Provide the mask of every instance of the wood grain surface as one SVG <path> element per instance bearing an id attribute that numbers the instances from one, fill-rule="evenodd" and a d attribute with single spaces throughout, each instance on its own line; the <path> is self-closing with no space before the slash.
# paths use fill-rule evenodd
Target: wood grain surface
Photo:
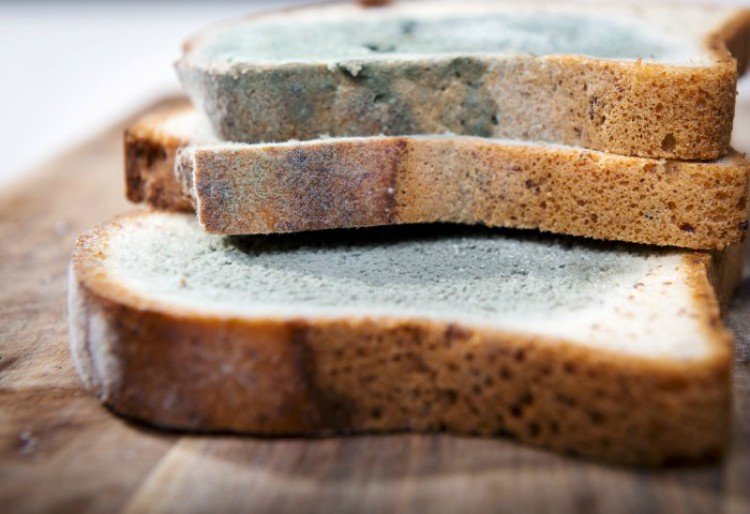
<path id="1" fill-rule="evenodd" d="M 78 234 L 128 207 L 123 197 L 121 131 L 126 121 L 35 171 L 26 181 L 0 191 L 0 475 L 0 513 L 45 512 L 326 512 L 589 512 L 750 513 L 750 278 L 744 281 L 727 319 L 737 335 L 734 417 L 731 449 L 723 463 L 704 467 L 651 470 L 619 468 L 553 454 L 504 440 L 428 435 L 363 436 L 309 440 L 270 440 L 233 436 L 197 436 L 161 432 L 129 422 L 109 412 L 81 388 L 69 358 L 65 305 L 68 257 Z M 741 98 L 735 128 L 737 149 L 750 150 L 750 103 Z"/>

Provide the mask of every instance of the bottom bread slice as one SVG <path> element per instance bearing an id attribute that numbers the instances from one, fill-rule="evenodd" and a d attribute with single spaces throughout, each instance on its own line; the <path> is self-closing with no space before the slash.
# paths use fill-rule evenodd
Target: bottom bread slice
<path id="1" fill-rule="evenodd" d="M 736 247 L 715 254 L 597 243 L 552 236 L 446 225 L 421 225 L 287 235 L 226 237 L 203 233 L 192 214 L 137 212 L 117 218 L 79 238 L 71 263 L 69 309 L 72 356 L 84 384 L 115 411 L 163 427 L 200 431 L 235 431 L 267 436 L 344 434 L 353 432 L 446 431 L 459 434 L 506 435 L 535 446 L 623 463 L 651 464 L 712 459 L 723 453 L 729 419 L 731 336 L 721 323 L 719 303 L 738 282 L 741 259 Z"/>

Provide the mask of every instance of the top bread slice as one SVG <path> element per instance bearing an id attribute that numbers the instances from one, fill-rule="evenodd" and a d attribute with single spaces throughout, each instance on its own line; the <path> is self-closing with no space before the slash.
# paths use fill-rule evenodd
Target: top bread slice
<path id="1" fill-rule="evenodd" d="M 74 362 L 85 383 L 116 411 L 165 427 L 195 430 L 248 432 L 263 435 L 316 435 L 332 433 L 445 430 L 465 434 L 508 434 L 530 444 L 623 463 L 656 464 L 673 461 L 715 458 L 725 446 L 729 415 L 731 336 L 721 323 L 718 298 L 726 300 L 740 277 L 741 252 L 738 246 L 714 254 L 591 242 L 545 235 L 443 225 L 412 226 L 238 238 L 205 234 L 190 214 L 139 212 L 119 217 L 79 238 L 72 260 L 69 313 Z"/>
<path id="2" fill-rule="evenodd" d="M 183 85 L 195 105 L 207 113 L 217 134 L 223 139 L 247 143 L 312 139 L 322 135 L 343 136 L 437 134 L 448 133 L 500 138 L 539 140 L 629 155 L 689 160 L 715 159 L 728 151 L 734 111 L 737 73 L 745 68 L 750 46 L 750 11 L 731 8 L 686 6 L 572 5 L 565 3 L 464 0 L 439 2 L 393 2 L 376 9 L 353 5 L 320 5 L 258 15 L 209 29 L 189 40 L 176 66 Z"/>
<path id="3" fill-rule="evenodd" d="M 127 130 L 125 137 L 127 198 L 167 210 L 196 210 L 201 223 L 208 232 L 227 234 L 253 234 L 443 221 L 525 228 L 604 239 L 703 249 L 721 248 L 743 241 L 748 227 L 748 189 L 750 185 L 750 166 L 739 153 L 706 163 L 668 161 L 622 156 L 558 145 L 460 136 L 416 136 L 318 139 L 313 141 L 247 145 L 218 141 L 199 112 L 185 105 L 147 115 Z M 185 183 L 184 188 L 175 175 L 175 167 Z"/>

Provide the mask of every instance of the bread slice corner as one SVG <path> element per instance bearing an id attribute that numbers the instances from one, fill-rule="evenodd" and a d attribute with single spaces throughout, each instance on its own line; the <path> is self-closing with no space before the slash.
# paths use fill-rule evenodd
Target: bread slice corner
<path id="1" fill-rule="evenodd" d="M 217 141 L 212 135 L 208 124 L 202 120 L 199 112 L 191 108 L 187 102 L 181 102 L 146 114 L 125 130 L 123 137 L 123 145 L 125 176 L 125 191 L 127 199 L 136 203 L 146 203 L 156 208 L 177 211 L 193 211 L 193 201 L 191 195 L 185 193 L 180 182 L 174 179 L 174 162 L 177 150 L 189 144 Z"/>

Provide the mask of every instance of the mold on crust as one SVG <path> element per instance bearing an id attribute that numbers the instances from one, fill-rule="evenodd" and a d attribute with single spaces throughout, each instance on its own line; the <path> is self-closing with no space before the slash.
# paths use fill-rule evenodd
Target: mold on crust
<path id="1" fill-rule="evenodd" d="M 704 249 L 721 248 L 742 241 L 746 236 L 750 167 L 742 155 L 735 153 L 716 161 L 696 163 L 626 157 L 559 145 L 455 136 L 332 138 L 306 142 L 248 145 L 221 142 L 206 137 L 207 122 L 196 117 L 187 105 L 168 116 L 147 116 L 128 131 L 140 137 L 126 139 L 126 155 L 132 155 L 131 145 L 144 143 L 159 149 L 159 157 L 148 168 L 144 159 L 127 159 L 126 168 L 151 187 L 130 188 L 140 194 L 131 198 L 165 210 L 194 210 L 196 196 L 199 217 L 207 231 L 230 234 L 283 232 L 404 223 L 443 221 L 525 228 L 596 238 Z M 173 191 L 172 196 L 146 196 L 143 191 Z"/>
<path id="2" fill-rule="evenodd" d="M 717 458 L 724 446 L 729 412 L 730 336 L 721 323 L 712 283 L 729 291 L 738 283 L 736 252 L 709 254 L 611 246 L 540 236 L 507 237 L 504 232 L 415 226 L 333 233 L 327 235 L 226 238 L 204 234 L 188 214 L 136 213 L 117 219 L 80 238 L 73 258 L 71 320 L 78 328 L 72 351 L 84 357 L 103 347 L 118 366 L 78 366 L 89 373 L 117 375 L 87 381 L 101 386 L 96 393 L 116 411 L 162 426 L 199 431 L 227 430 L 271 436 L 414 430 L 512 436 L 528 444 L 623 463 L 652 464 Z M 107 329 L 93 331 L 87 318 L 93 311 Z M 646 316 L 636 312 L 642 302 L 650 303 Z M 383 293 L 372 297 L 373 284 Z"/>
<path id="3" fill-rule="evenodd" d="M 615 19 L 584 13 L 544 11 L 500 11 L 477 14 L 454 13 L 444 16 L 387 16 L 388 10 L 374 13 L 361 18 L 325 19 L 296 19 L 297 23 L 289 23 L 287 18 L 258 20 L 250 27 L 242 24 L 207 34 L 187 57 L 194 64 L 212 68 L 231 67 L 240 64 L 276 64 L 310 62 L 346 62 L 386 55 L 393 57 L 480 54 L 584 55 L 597 58 L 619 60 L 638 60 L 684 64 L 710 64 L 710 55 L 694 40 L 685 40 L 656 31 L 633 16 Z"/>
<path id="4" fill-rule="evenodd" d="M 396 138 L 383 137 L 321 140 L 313 142 L 266 145 L 210 145 L 193 149 L 191 163 L 180 171 L 184 175 L 191 175 L 199 220 L 208 232 L 228 234 L 250 234 L 440 221 L 524 228 L 596 238 L 704 249 L 720 248 L 743 241 L 747 231 L 750 165 L 738 154 L 714 163 L 669 162 L 619 156 L 560 146 L 453 136 L 417 136 Z"/>
<path id="5" fill-rule="evenodd" d="M 629 155 L 694 160 L 714 159 L 728 152 L 738 65 L 729 50 L 739 59 L 746 59 L 750 16 L 745 10 L 712 8 L 607 7 L 586 5 L 585 15 L 573 6 L 532 3 L 526 6 L 474 1 L 413 4 L 396 2 L 376 10 L 352 6 L 318 6 L 262 15 L 204 32 L 189 42 L 176 70 L 195 104 L 207 112 L 217 133 L 225 139 L 250 143 L 334 136 L 400 135 L 446 133 L 546 141 Z"/>

